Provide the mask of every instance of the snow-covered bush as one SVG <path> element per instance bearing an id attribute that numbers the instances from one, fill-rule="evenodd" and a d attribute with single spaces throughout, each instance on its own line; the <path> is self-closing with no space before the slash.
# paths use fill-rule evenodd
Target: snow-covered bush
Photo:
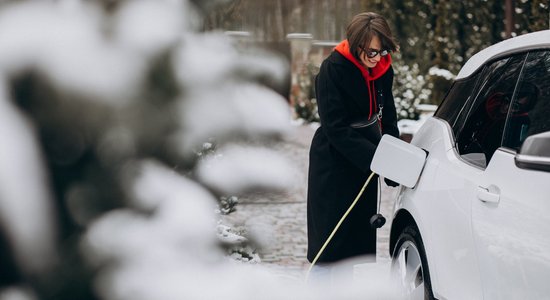
<path id="1" fill-rule="evenodd" d="M 379 286 L 311 290 L 298 283 L 283 283 L 260 266 L 239 264 L 228 258 L 219 235 L 238 242 L 227 228 L 217 223 L 215 211 L 218 199 L 252 190 L 284 189 L 293 179 L 287 175 L 292 166 L 271 149 L 255 146 L 285 135 L 290 127 L 289 109 L 283 98 L 258 82 L 277 82 L 285 71 L 277 57 L 245 55 L 236 50 L 224 34 L 213 32 L 199 32 L 202 13 L 223 0 L 186 1 L 182 0 L 91 1 L 61 0 L 57 1 L 10 1 L 0 6 L 0 162 L 0 298 L 17 299 L 204 299 L 360 299 Z M 387 290 L 380 290 L 375 299 L 392 294 Z"/>
<path id="2" fill-rule="evenodd" d="M 315 91 L 315 78 L 319 71 L 319 67 L 310 62 L 302 67 L 300 71 L 297 75 L 298 84 L 294 86 L 291 92 L 295 100 L 294 106 L 294 110 L 297 118 L 309 123 L 320 121 L 317 105 Z"/>
<path id="3" fill-rule="evenodd" d="M 411 66 L 401 64 L 399 60 L 395 60 L 393 64 L 395 73 L 393 89 L 394 95 L 394 99 L 397 111 L 398 119 L 409 119 L 414 120 L 418 119 L 419 114 L 415 107 L 419 104 L 424 103 L 428 103 L 431 93 L 431 88 L 426 79 L 425 75 L 420 73 L 419 67 L 416 63 Z"/>
<path id="4" fill-rule="evenodd" d="M 432 90 L 431 102 L 428 103 L 438 105 L 440 105 L 445 95 L 449 89 L 456 75 L 449 71 L 450 70 L 440 68 L 436 66 L 432 66 L 428 72 L 428 76 Z"/>

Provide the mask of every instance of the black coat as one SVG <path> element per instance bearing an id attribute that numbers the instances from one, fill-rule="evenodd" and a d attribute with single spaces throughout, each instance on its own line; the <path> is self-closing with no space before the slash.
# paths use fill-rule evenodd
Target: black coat
<path id="1" fill-rule="evenodd" d="M 370 141 L 350 126 L 352 122 L 369 116 L 369 92 L 362 73 L 356 66 L 337 51 L 333 51 L 329 57 L 323 62 L 316 80 L 316 92 L 321 125 L 316 131 L 311 144 L 310 153 L 307 203 L 308 247 L 307 258 L 311 263 L 340 219 L 356 197 L 371 172 L 370 166 L 378 141 Z M 371 228 L 369 220 L 376 213 L 378 180 L 375 176 L 354 208 L 324 251 L 318 262 L 331 262 L 359 255 L 376 254 L 376 230 Z M 383 103 L 382 127 L 384 132 L 398 137 L 397 116 L 392 92 L 393 78 L 393 70 L 390 66 L 386 73 L 373 82 L 378 95 L 376 100 Z"/>

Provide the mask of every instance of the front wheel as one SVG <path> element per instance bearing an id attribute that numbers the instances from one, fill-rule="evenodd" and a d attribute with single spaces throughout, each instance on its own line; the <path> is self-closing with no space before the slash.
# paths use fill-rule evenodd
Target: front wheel
<path id="1" fill-rule="evenodd" d="M 417 228 L 413 226 L 408 226 L 403 230 L 398 239 L 392 255 L 392 275 L 395 282 L 401 289 L 406 299 L 434 299 L 431 287 L 430 277 L 423 243 Z"/>

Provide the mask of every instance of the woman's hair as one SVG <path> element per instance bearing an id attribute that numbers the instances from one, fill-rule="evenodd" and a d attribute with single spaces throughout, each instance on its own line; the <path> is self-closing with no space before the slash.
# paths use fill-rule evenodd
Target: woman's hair
<path id="1" fill-rule="evenodd" d="M 346 30 L 346 33 L 349 44 L 351 54 L 357 59 L 360 60 L 360 56 L 361 48 L 369 45 L 371 40 L 374 35 L 378 36 L 381 42 L 382 48 L 391 51 L 398 51 L 399 46 L 394 39 L 389 26 L 385 18 L 378 14 L 371 12 L 364 12 L 353 17 Z"/>

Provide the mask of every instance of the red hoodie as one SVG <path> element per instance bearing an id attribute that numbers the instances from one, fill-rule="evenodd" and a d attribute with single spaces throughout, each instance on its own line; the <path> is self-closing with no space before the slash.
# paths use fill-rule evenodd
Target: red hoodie
<path id="1" fill-rule="evenodd" d="M 371 117 L 373 110 L 373 105 L 376 110 L 376 92 L 374 86 L 374 81 L 384 75 L 390 67 L 392 62 L 390 54 L 381 58 L 374 68 L 370 68 L 370 71 L 351 54 L 349 47 L 349 43 L 347 39 L 336 46 L 335 50 L 341 54 L 347 59 L 353 63 L 361 72 L 364 78 L 368 88 L 370 109 L 369 118 Z"/>

